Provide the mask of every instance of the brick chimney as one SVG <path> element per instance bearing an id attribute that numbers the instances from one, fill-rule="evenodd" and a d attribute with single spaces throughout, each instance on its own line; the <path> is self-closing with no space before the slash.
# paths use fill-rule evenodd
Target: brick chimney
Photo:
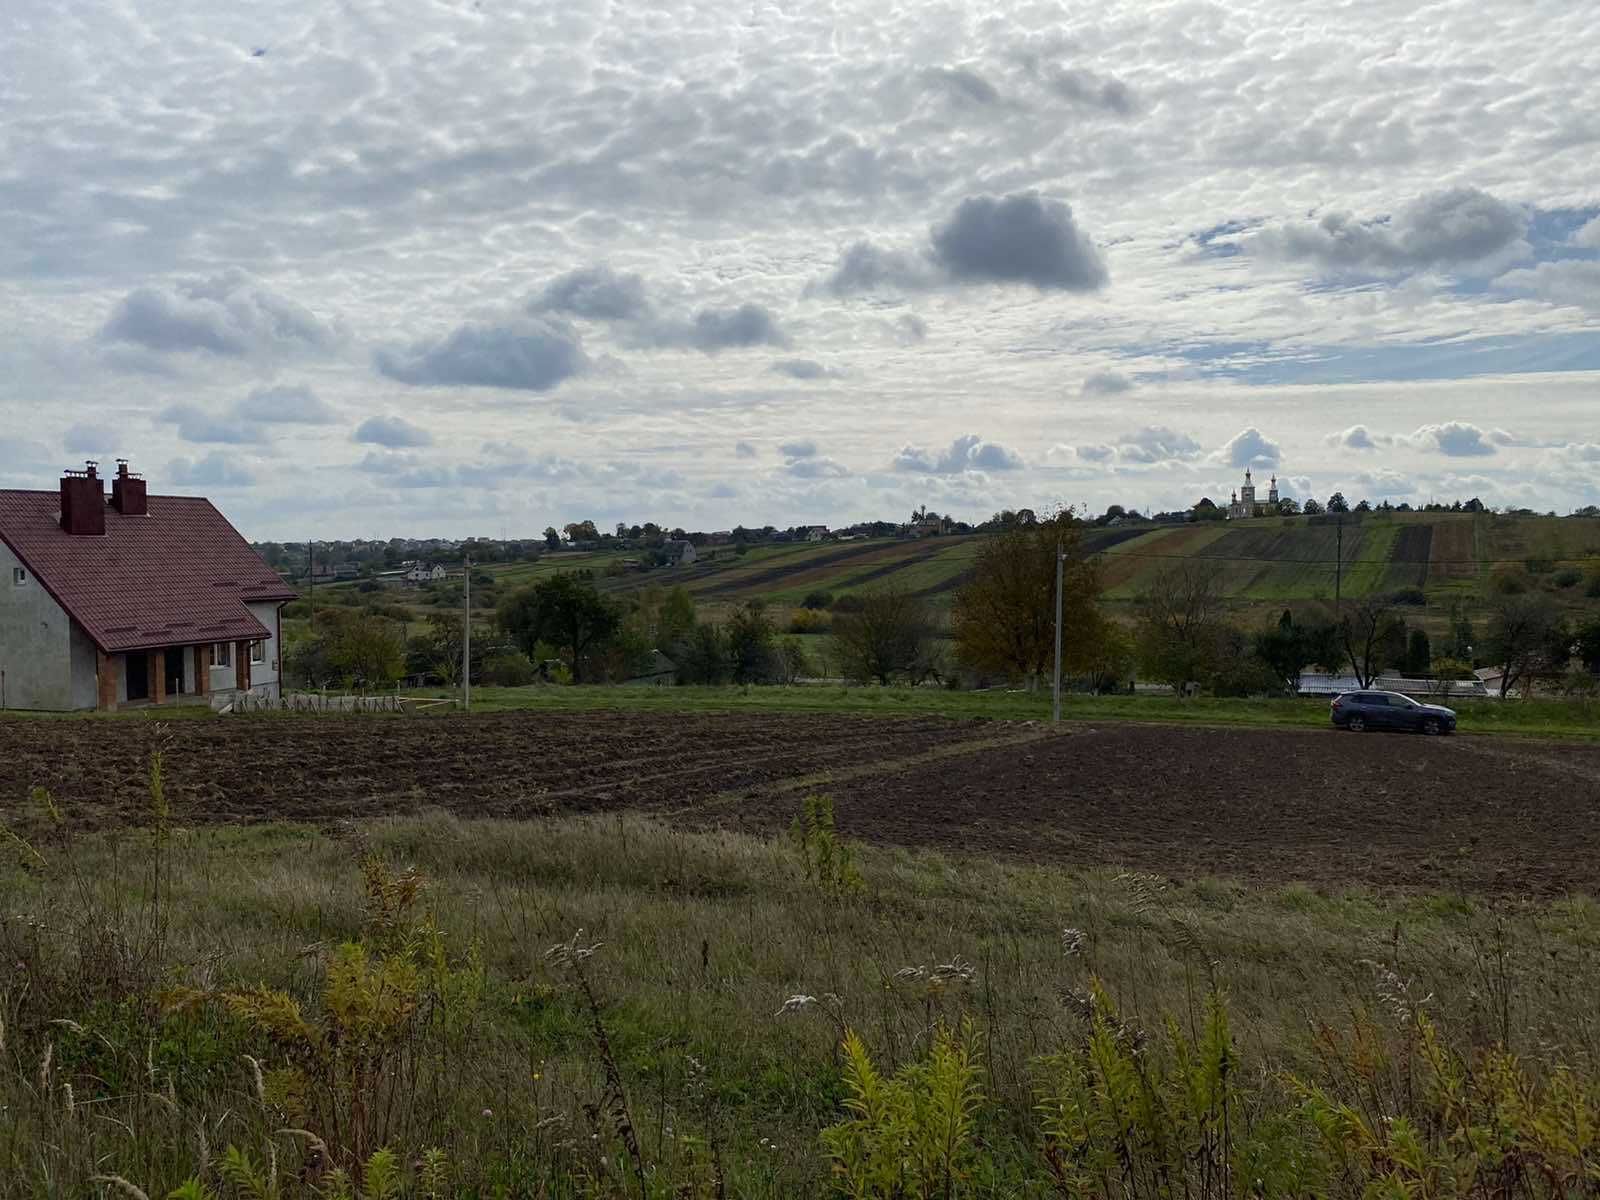
<path id="1" fill-rule="evenodd" d="M 127 460 L 117 459 L 117 473 L 113 480 L 112 493 L 112 506 L 124 516 L 148 516 L 146 482 L 141 476 L 129 473 Z"/>
<path id="2" fill-rule="evenodd" d="M 60 481 L 61 528 L 69 534 L 77 536 L 99 536 L 105 533 L 105 500 L 95 461 L 88 461 L 84 471 L 65 471 Z"/>

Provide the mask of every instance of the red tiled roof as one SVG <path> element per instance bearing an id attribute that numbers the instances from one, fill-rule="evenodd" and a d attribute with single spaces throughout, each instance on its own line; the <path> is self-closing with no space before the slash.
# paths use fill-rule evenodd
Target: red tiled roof
<path id="1" fill-rule="evenodd" d="M 246 602 L 280 602 L 297 597 L 207 499 L 149 495 L 147 516 L 126 516 L 107 505 L 105 536 L 72 536 L 59 527 L 60 497 L 55 491 L 0 490 L 0 537 L 51 596 L 104 652 L 267 637 L 270 632 L 246 609 Z"/>

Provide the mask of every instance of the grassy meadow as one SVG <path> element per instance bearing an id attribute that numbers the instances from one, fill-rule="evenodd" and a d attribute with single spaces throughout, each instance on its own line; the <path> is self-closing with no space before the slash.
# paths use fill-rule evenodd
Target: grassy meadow
<path id="1" fill-rule="evenodd" d="M 1589 1195 L 1600 1062 L 1600 908 L 1587 896 L 1534 905 L 1459 896 L 1248 888 L 1220 879 L 1174 880 L 842 846 L 821 812 L 799 841 L 681 832 L 627 816 L 514 823 L 428 818 L 340 827 L 170 828 L 155 802 L 149 828 L 70 842 L 41 806 L 20 814 L 0 865 L 0 1196 L 317 1196 L 788 1196 Z"/>

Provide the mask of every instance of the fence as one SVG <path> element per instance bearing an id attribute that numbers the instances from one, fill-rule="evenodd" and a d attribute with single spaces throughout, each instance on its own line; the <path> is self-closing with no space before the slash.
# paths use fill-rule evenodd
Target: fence
<path id="1" fill-rule="evenodd" d="M 220 698 L 216 708 L 219 713 L 234 714 L 269 712 L 340 713 L 416 712 L 443 705 L 453 705 L 456 701 L 405 697 L 394 694 L 352 695 L 334 695 L 312 692 L 292 692 L 280 696 L 263 689 Z"/>

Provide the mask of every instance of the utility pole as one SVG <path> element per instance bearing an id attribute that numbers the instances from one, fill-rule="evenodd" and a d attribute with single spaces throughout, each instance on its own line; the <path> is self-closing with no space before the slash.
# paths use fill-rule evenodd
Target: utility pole
<path id="1" fill-rule="evenodd" d="M 1061 710 L 1062 653 L 1063 577 L 1064 555 L 1058 541 L 1055 557 L 1055 620 L 1054 643 L 1054 664 L 1052 722 L 1059 723 Z"/>
<path id="2" fill-rule="evenodd" d="M 315 627 L 315 594 L 313 544 L 308 538 L 307 547 L 307 572 L 310 615 L 310 625 L 313 632 Z"/>
<path id="3" fill-rule="evenodd" d="M 1342 542 L 1343 512 L 1336 516 L 1336 577 L 1335 602 L 1336 618 L 1341 611 L 1342 585 Z"/>
<path id="4" fill-rule="evenodd" d="M 464 591 L 462 679 L 463 705 L 464 711 L 470 712 L 471 696 L 470 671 L 471 639 L 471 589 L 470 556 L 464 556 Z"/>

